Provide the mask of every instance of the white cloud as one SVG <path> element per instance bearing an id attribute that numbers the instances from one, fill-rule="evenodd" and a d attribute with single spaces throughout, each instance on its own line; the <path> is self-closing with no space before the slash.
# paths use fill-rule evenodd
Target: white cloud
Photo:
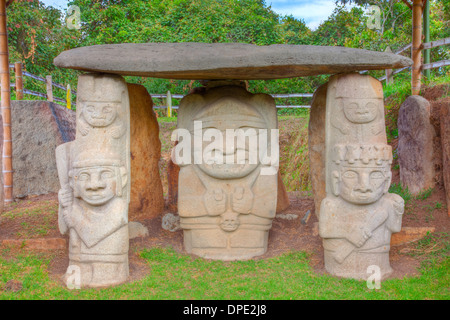
<path id="1" fill-rule="evenodd" d="M 295 18 L 304 20 L 308 27 L 314 30 L 324 21 L 331 15 L 335 7 L 335 0 L 321 0 L 317 1 L 297 0 L 266 0 L 267 5 L 271 5 L 272 10 L 279 14 L 284 15 L 293 15 Z M 349 8 L 353 6 L 347 6 Z"/>

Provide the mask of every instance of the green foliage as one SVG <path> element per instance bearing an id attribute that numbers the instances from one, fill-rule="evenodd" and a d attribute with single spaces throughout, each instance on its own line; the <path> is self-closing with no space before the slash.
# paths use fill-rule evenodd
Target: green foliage
<path id="1" fill-rule="evenodd" d="M 405 202 L 405 204 L 410 200 L 412 196 L 410 192 L 407 187 L 405 188 L 404 189 L 401 185 L 401 183 L 395 184 L 395 183 L 391 185 L 388 192 L 400 195 L 404 200 Z"/>
<path id="2" fill-rule="evenodd" d="M 427 199 L 430 195 L 431 197 L 432 191 L 433 193 L 433 188 L 429 188 L 425 190 L 424 190 L 417 195 L 415 197 L 416 200 L 423 200 Z"/>
<path id="3" fill-rule="evenodd" d="M 24 70 L 43 77 L 51 74 L 54 82 L 65 84 L 71 83 L 73 89 L 75 87 L 77 71 L 58 68 L 53 65 L 53 59 L 61 52 L 77 46 L 80 33 L 75 30 L 69 30 L 65 25 L 63 21 L 63 14 L 59 10 L 52 7 L 47 7 L 41 2 L 37 0 L 30 0 L 28 1 L 15 1 L 8 7 L 7 12 L 8 16 L 7 23 L 10 58 L 11 63 L 20 62 L 24 63 Z M 46 92 L 45 88 L 45 84 L 24 76 L 24 87 L 30 90 L 42 92 Z M 65 91 L 55 90 L 54 96 L 65 98 Z"/>

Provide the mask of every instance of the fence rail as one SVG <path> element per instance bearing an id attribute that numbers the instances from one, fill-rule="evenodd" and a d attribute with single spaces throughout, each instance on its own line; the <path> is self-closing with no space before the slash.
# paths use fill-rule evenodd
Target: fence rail
<path id="1" fill-rule="evenodd" d="M 51 81 L 51 77 L 49 75 L 48 79 L 38 76 L 29 72 L 20 70 L 16 70 L 15 64 L 9 64 L 10 69 L 14 69 L 16 73 L 16 78 L 28 77 L 36 80 L 42 82 L 47 83 L 47 93 L 43 93 L 23 88 L 23 82 L 21 81 L 19 85 L 21 88 L 18 87 L 16 83 L 11 83 L 10 86 L 15 89 L 19 92 L 20 90 L 24 94 L 45 98 L 51 101 L 56 101 L 61 102 L 65 104 L 70 107 L 71 102 L 64 99 L 53 96 L 52 88 L 55 87 L 63 90 L 67 92 L 68 88 L 61 84 Z M 75 95 L 78 93 L 74 90 L 70 90 L 71 94 Z M 19 100 L 24 98 L 20 97 Z"/>

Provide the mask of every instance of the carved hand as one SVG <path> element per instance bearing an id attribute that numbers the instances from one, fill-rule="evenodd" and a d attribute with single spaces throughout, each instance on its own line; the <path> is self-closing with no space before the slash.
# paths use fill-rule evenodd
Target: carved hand
<path id="1" fill-rule="evenodd" d="M 116 126 L 112 127 L 110 132 L 113 138 L 117 138 L 116 139 L 120 137 L 124 133 L 123 126 L 121 125 Z"/>
<path id="2" fill-rule="evenodd" d="M 73 192 L 71 188 L 67 186 L 61 188 L 58 193 L 58 198 L 59 202 L 63 208 L 66 208 L 71 206 L 73 201 Z"/>
<path id="3" fill-rule="evenodd" d="M 350 232 L 348 236 L 347 235 L 347 239 L 359 248 L 360 247 L 372 236 L 372 234 L 368 229 L 364 228 L 363 228 L 358 232 L 356 229 L 354 232 Z"/>
<path id="4" fill-rule="evenodd" d="M 236 187 L 234 192 L 232 196 L 231 203 L 233 211 L 244 214 L 248 214 L 250 213 L 253 206 L 253 202 L 254 196 L 252 192 L 249 188 L 237 187 Z"/>
<path id="5" fill-rule="evenodd" d="M 222 189 L 215 189 L 213 190 L 208 190 L 204 196 L 204 201 L 208 214 L 214 216 L 222 214 L 226 209 L 227 196 L 223 191 Z"/>
<path id="6" fill-rule="evenodd" d="M 90 128 L 88 124 L 83 121 L 80 120 L 79 123 L 78 128 L 80 132 L 83 136 L 86 136 L 89 132 Z"/>

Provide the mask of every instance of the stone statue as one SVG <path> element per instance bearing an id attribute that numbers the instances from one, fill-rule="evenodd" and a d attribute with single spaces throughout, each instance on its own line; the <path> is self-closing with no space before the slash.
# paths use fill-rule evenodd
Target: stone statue
<path id="1" fill-rule="evenodd" d="M 339 145 L 334 148 L 338 155 L 334 160 L 334 169 L 331 173 L 331 187 L 333 195 L 328 195 L 321 203 L 319 226 L 319 233 L 323 240 L 326 270 L 335 275 L 361 279 L 368 279 L 367 268 L 372 265 L 380 266 L 381 275 L 385 276 L 392 272 L 389 262 L 389 254 L 391 233 L 400 232 L 404 201 L 399 195 L 387 193 L 391 180 L 390 164 L 392 163 L 392 157 L 391 150 L 384 145 Z"/>
<path id="2" fill-rule="evenodd" d="M 380 268 L 381 276 L 385 277 L 392 272 L 389 261 L 390 240 L 391 233 L 400 232 L 404 203 L 400 196 L 388 193 L 391 180 L 392 149 L 387 143 L 384 127 L 383 95 L 381 83 L 372 77 L 355 74 L 340 74 L 332 77 L 328 85 L 326 101 L 326 197 L 321 201 L 319 220 L 319 233 L 323 240 L 325 260 L 325 268 L 332 274 L 348 278 L 367 279 L 370 275 L 367 268 L 373 265 Z"/>
<path id="3" fill-rule="evenodd" d="M 272 97 L 264 94 L 253 95 L 240 86 L 224 86 L 214 87 L 210 84 L 205 93 L 188 95 L 181 102 L 178 117 L 178 127 L 189 130 L 193 134 L 191 162 L 186 164 L 180 163 L 178 204 L 181 226 L 184 230 L 184 242 L 186 251 L 207 258 L 226 260 L 246 259 L 265 253 L 267 249 L 268 233 L 275 215 L 277 196 L 278 136 L 272 138 L 270 129 L 277 129 L 276 108 Z M 245 134 L 245 141 L 231 142 L 226 133 L 230 130 L 240 130 Z M 265 154 L 270 150 L 272 162 L 260 161 L 261 157 L 251 157 L 256 155 Z M 223 135 L 223 142 L 216 136 L 213 144 L 210 134 L 215 132 Z M 260 135 L 267 133 L 268 140 L 260 144 Z M 193 127 L 201 121 L 202 128 L 199 132 Z M 201 164 L 197 157 L 203 157 Z M 244 155 L 240 162 L 239 154 Z M 258 140 L 258 145 L 251 143 Z"/>
<path id="4" fill-rule="evenodd" d="M 58 146 L 56 150 L 58 173 L 61 185 L 59 193 L 59 227 L 62 234 L 69 233 L 69 266 L 66 278 L 74 271 L 74 266 L 78 268 L 80 279 L 79 285 L 83 287 L 98 287 L 118 284 L 127 280 L 129 274 L 128 265 L 128 209 L 130 184 L 129 135 L 129 107 L 127 85 L 120 76 L 87 74 L 79 77 L 77 109 L 77 135 L 74 141 Z"/>

